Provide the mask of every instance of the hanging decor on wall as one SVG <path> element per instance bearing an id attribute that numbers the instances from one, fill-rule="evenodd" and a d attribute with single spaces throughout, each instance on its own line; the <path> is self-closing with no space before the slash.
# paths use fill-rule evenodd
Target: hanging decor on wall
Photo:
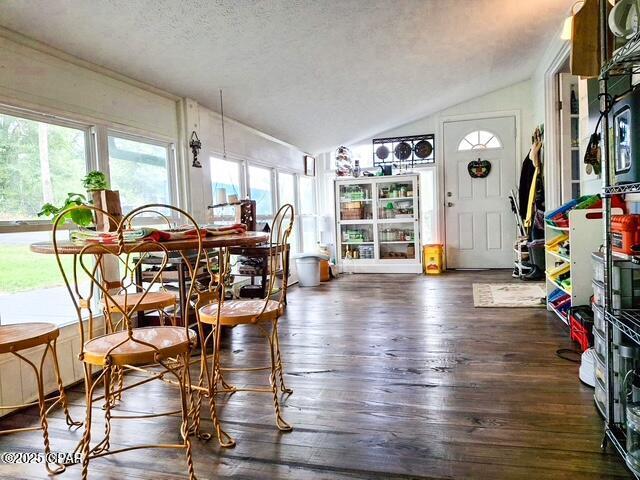
<path id="1" fill-rule="evenodd" d="M 491 163 L 489 160 L 478 158 L 479 159 L 469 162 L 467 167 L 469 174 L 472 178 L 486 178 L 489 174 L 491 170 Z"/>
<path id="2" fill-rule="evenodd" d="M 199 139 L 195 130 L 191 134 L 189 145 L 192 151 L 193 157 L 192 167 L 197 168 L 202 168 L 202 165 L 198 159 L 199 152 L 202 147 L 201 141 Z"/>
<path id="3" fill-rule="evenodd" d="M 374 166 L 379 167 L 391 166 L 402 169 L 411 168 L 415 166 L 430 164 L 435 163 L 434 146 L 434 134 L 425 134 L 412 136 L 390 137 L 373 139 L 373 162 Z"/>

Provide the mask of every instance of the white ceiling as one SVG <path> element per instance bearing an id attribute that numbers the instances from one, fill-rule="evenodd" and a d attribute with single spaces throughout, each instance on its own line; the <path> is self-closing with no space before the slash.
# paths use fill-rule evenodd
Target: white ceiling
<path id="1" fill-rule="evenodd" d="M 188 98 L 218 111 L 218 88 L 224 88 L 226 115 L 311 152 L 322 151 L 340 143 L 350 143 L 530 77 L 552 35 L 556 33 L 573 0 L 126 0 L 24 0 L 0 2 L 0 21 L 2 25 L 81 58 Z"/>

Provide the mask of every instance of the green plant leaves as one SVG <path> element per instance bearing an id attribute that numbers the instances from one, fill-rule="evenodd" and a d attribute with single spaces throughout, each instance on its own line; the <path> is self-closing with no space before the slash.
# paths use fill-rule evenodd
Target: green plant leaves
<path id="1" fill-rule="evenodd" d="M 93 224 L 93 214 L 91 209 L 85 207 L 87 200 L 85 195 L 74 193 L 68 193 L 68 195 L 63 206 L 58 208 L 49 203 L 43 205 L 41 210 L 38 214 L 38 216 L 52 216 L 52 222 L 67 209 L 74 207 L 84 207 L 84 208 L 77 208 L 65 213 L 61 221 L 63 223 L 70 220 L 78 226 L 87 227 Z"/>
<path id="2" fill-rule="evenodd" d="M 106 178 L 105 174 L 99 171 L 90 171 L 83 179 L 83 185 L 88 191 L 105 190 L 109 188 Z"/>

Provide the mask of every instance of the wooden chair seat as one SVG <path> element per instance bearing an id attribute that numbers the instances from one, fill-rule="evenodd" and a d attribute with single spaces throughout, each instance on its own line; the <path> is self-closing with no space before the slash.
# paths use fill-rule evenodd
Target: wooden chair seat
<path id="1" fill-rule="evenodd" d="M 127 337 L 127 330 L 117 332 L 97 337 L 85 343 L 83 361 L 95 365 L 105 365 L 105 355 L 116 345 L 123 343 L 109 353 L 114 365 L 141 365 L 155 362 L 155 350 L 150 346 L 131 340 L 122 343 Z M 196 333 L 190 330 L 188 338 L 184 327 L 165 326 L 163 327 L 133 328 L 133 338 L 142 342 L 155 346 L 163 359 L 176 356 L 188 352 L 190 343 L 194 344 L 197 339 Z"/>
<path id="2" fill-rule="evenodd" d="M 29 323 L 6 325 L 0 326 L 0 354 L 4 353 L 15 352 L 40 345 L 44 345 L 51 341 L 56 339 L 59 335 L 59 330 L 56 325 L 49 323 L 34 323 Z"/>
<path id="3" fill-rule="evenodd" d="M 225 301 L 222 305 L 220 315 L 220 325 L 233 326 L 243 324 L 251 324 L 263 321 L 271 321 L 277 318 L 283 314 L 283 310 L 275 300 L 269 300 L 265 309 L 265 299 L 258 299 L 254 300 L 239 300 Z M 200 309 L 200 320 L 205 323 L 210 324 L 215 324 L 218 310 L 218 305 L 214 303 L 205 306 Z"/>
<path id="4" fill-rule="evenodd" d="M 165 292 L 147 292 L 138 306 L 137 304 L 144 293 L 131 293 L 126 295 L 122 294 L 118 295 L 112 295 L 108 302 L 110 312 L 115 313 L 120 311 L 118 306 L 123 310 L 127 306 L 129 312 L 150 311 L 170 307 L 176 305 L 176 296 L 171 293 Z M 102 303 L 104 306 L 105 300 L 103 296 Z"/>

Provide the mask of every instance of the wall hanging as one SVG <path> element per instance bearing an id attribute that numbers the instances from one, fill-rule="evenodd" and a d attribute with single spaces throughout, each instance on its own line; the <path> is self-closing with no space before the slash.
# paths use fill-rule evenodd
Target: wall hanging
<path id="1" fill-rule="evenodd" d="M 467 166 L 468 171 L 471 178 L 486 178 L 489 174 L 491 170 L 491 163 L 489 160 L 478 158 L 478 159 L 470 162 Z"/>
<path id="2" fill-rule="evenodd" d="M 435 163 L 434 146 L 434 134 L 426 134 L 410 136 L 390 137 L 373 139 L 373 163 L 375 167 L 393 166 L 401 169 L 414 167 L 415 166 Z"/>
<path id="3" fill-rule="evenodd" d="M 198 158 L 199 152 L 202 146 L 201 142 L 198 137 L 196 131 L 194 130 L 191 135 L 189 145 L 192 151 L 193 157 L 192 167 L 197 168 L 203 168 Z"/>

